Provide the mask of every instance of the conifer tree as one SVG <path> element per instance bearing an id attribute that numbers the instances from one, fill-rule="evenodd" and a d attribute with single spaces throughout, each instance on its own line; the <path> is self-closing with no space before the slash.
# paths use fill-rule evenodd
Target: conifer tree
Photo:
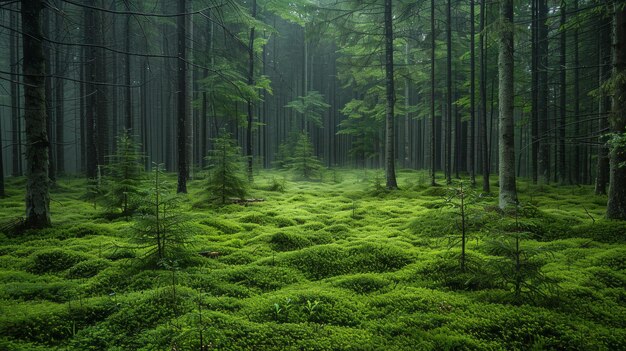
<path id="1" fill-rule="evenodd" d="M 124 130 L 117 138 L 116 149 L 115 153 L 109 156 L 108 175 L 108 191 L 105 197 L 109 210 L 115 211 L 119 210 L 123 216 L 130 216 L 137 208 L 137 196 L 140 192 L 140 188 L 143 172 L 143 162 L 144 156 L 140 150 L 140 145 L 133 140 L 132 136 Z"/>
<path id="2" fill-rule="evenodd" d="M 305 180 L 310 180 L 314 178 L 318 178 L 321 176 L 320 172 L 323 167 L 321 162 L 315 155 L 312 143 L 307 133 L 302 132 L 299 137 L 292 154 L 287 161 L 286 167 L 294 172 L 299 177 Z"/>
<path id="3" fill-rule="evenodd" d="M 241 167 L 243 163 L 243 158 L 239 147 L 235 143 L 230 134 L 223 131 L 218 138 L 213 139 L 214 147 L 209 153 L 207 157 L 210 173 L 208 180 L 207 188 L 211 201 L 221 204 L 225 204 L 230 198 L 243 198 L 246 194 L 246 182 L 243 176 Z"/>
<path id="4" fill-rule="evenodd" d="M 174 194 L 166 180 L 163 170 L 163 164 L 154 164 L 152 170 L 150 193 L 144 199 L 141 211 L 142 215 L 135 224 L 135 241 L 141 248 L 147 248 L 146 257 L 149 261 L 158 265 L 163 265 L 167 259 L 179 259 L 184 256 L 184 247 L 189 243 L 192 232 L 187 220 L 179 205 L 181 197 Z"/>

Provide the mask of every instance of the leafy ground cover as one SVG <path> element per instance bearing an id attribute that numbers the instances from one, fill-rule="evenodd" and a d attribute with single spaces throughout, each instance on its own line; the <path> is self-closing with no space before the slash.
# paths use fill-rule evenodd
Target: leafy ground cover
<path id="1" fill-rule="evenodd" d="M 501 213 L 495 208 L 497 198 L 476 193 L 466 205 L 467 252 L 465 269 L 459 268 L 461 220 L 453 193 L 446 186 L 428 188 L 426 173 L 407 171 L 398 173 L 401 190 L 388 193 L 381 187 L 377 171 L 332 170 L 316 182 L 294 182 L 286 172 L 260 172 L 249 195 L 264 202 L 218 206 L 211 204 L 202 178 L 189 182 L 190 193 L 183 200 L 183 209 L 194 237 L 180 256 L 155 268 L 142 259 L 147 251 L 134 242 L 136 226 L 134 218 L 109 218 L 85 196 L 88 186 L 82 179 L 60 178 L 52 193 L 53 229 L 0 234 L 0 349 L 13 350 L 621 350 L 626 349 L 626 223 L 603 220 L 606 198 L 594 195 L 591 187 L 565 186 L 536 186 L 519 182 L 521 206 L 512 213 Z M 8 185 L 9 198 L 0 199 L 0 217 L 4 221 L 22 215 L 23 179 L 11 179 Z"/>

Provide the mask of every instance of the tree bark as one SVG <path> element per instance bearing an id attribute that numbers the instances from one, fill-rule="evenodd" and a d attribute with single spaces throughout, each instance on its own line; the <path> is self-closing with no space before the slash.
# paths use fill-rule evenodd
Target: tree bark
<path id="1" fill-rule="evenodd" d="M 130 133 L 133 127 L 132 103 L 131 80 L 131 58 L 130 54 L 125 54 L 125 72 L 124 77 L 126 86 L 124 90 L 125 98 L 125 111 L 124 128 Z M 125 24 L 125 33 L 124 37 L 125 51 L 130 53 L 131 49 L 131 20 L 132 16 L 128 15 L 127 14 Z M 125 1 L 126 10 L 130 12 L 130 0 Z"/>
<path id="2" fill-rule="evenodd" d="M 564 27 L 566 23 L 566 8 L 565 1 L 561 0 L 560 13 L 560 24 L 561 28 L 560 35 L 560 78 L 559 111 L 558 144 L 558 166 L 559 182 L 562 184 L 566 183 L 567 172 L 566 163 L 566 98 L 567 91 L 566 86 L 566 66 L 567 62 L 566 57 L 566 44 L 567 46 L 566 33 Z"/>
<path id="3" fill-rule="evenodd" d="M 502 0 L 500 9 L 501 23 L 502 27 L 500 28 L 498 68 L 499 74 L 499 189 L 499 208 L 504 209 L 517 204 L 517 199 L 515 173 L 515 158 L 514 117 L 514 60 L 513 56 L 514 48 L 513 21 L 513 0 Z"/>
<path id="4" fill-rule="evenodd" d="M 93 179 L 97 177 L 97 171 L 98 163 L 96 123 L 96 106 L 98 102 L 96 86 L 92 83 L 96 81 L 96 60 L 97 52 L 96 47 L 84 47 L 85 59 L 85 94 L 86 98 L 85 105 L 85 138 L 84 142 L 85 146 L 85 151 L 86 173 L 87 177 Z M 84 10 L 84 43 L 89 44 L 96 43 L 96 37 L 95 33 L 98 29 L 95 25 L 95 10 L 85 7 Z M 92 6 L 96 4 L 93 0 L 87 3 Z"/>
<path id="5" fill-rule="evenodd" d="M 531 142 L 530 165 L 530 174 L 533 184 L 537 184 L 539 149 L 539 123 L 538 96 L 539 75 L 538 64 L 539 58 L 538 51 L 537 29 L 539 20 L 537 14 L 537 0 L 532 0 L 531 11 L 531 63 L 531 100 L 530 123 L 530 138 Z"/>
<path id="6" fill-rule="evenodd" d="M 25 206 L 26 210 L 26 226 L 32 228 L 41 228 L 50 226 L 50 198 L 49 193 L 50 181 L 48 177 L 48 150 L 50 146 L 46 128 L 45 75 L 45 61 L 42 43 L 41 16 L 43 5 L 42 0 L 22 0 L 21 17 L 22 17 L 23 63 L 25 104 L 26 108 L 24 113 L 26 137 L 27 141 L 26 148 L 26 157 L 27 165 L 26 174 L 27 178 Z"/>
<path id="7" fill-rule="evenodd" d="M 177 193 L 187 193 L 188 166 L 187 162 L 188 158 L 187 141 L 187 122 L 188 116 L 187 89 L 186 47 L 186 30 L 187 16 L 177 16 L 178 60 L 178 89 L 177 108 L 178 112 L 177 121 L 177 138 L 178 160 L 178 176 Z M 178 13 L 186 13 L 186 0 L 178 0 Z"/>
<path id="8" fill-rule="evenodd" d="M 452 50 L 451 27 L 451 0 L 448 0 L 446 8 L 446 46 L 447 50 L 446 67 L 446 125 L 446 146 L 445 163 L 446 183 L 451 185 L 452 169 L 452 93 Z"/>
<path id="9" fill-rule="evenodd" d="M 435 89 L 436 85 L 435 78 L 435 60 L 436 40 L 435 17 L 435 0 L 431 0 L 431 20 L 430 24 L 431 28 L 431 67 L 430 76 L 431 80 L 430 105 L 431 128 L 430 129 L 430 170 L 431 186 L 436 186 L 436 144 L 435 111 Z"/>
<path id="10" fill-rule="evenodd" d="M 19 43 L 18 34 L 16 31 L 10 31 L 9 53 L 11 65 L 11 124 L 12 146 L 12 175 L 15 177 L 22 175 L 22 148 L 20 114 L 19 78 L 18 71 L 19 61 L 18 52 L 18 47 Z M 18 24 L 18 15 L 11 10 L 10 17 L 10 28 L 17 28 Z"/>
<path id="11" fill-rule="evenodd" d="M 253 182 L 253 149 L 252 138 L 253 116 L 254 118 L 252 97 L 247 98 L 247 117 L 246 140 L 247 173 L 248 181 Z M 251 88 L 254 84 L 254 52 L 255 28 L 253 25 L 250 30 L 248 52 L 248 84 Z M 256 19 L 257 5 L 256 0 L 252 0 L 252 18 Z M 305 73 L 306 75 L 306 68 Z"/>
<path id="12" fill-rule="evenodd" d="M 621 138 L 626 137 L 626 81 L 623 76 L 626 75 L 626 8 L 618 2 L 614 2 L 614 8 L 615 12 L 614 16 L 613 39 L 613 78 L 615 83 L 612 105 L 612 113 L 610 117 L 610 128 L 611 132 L 621 136 Z M 612 145 L 610 152 L 610 173 L 609 188 L 607 208 L 607 218 L 612 219 L 626 220 L 626 147 L 623 145 Z"/>
<path id="13" fill-rule="evenodd" d="M 480 111 L 480 133 L 482 148 L 482 173 L 483 179 L 482 188 L 483 192 L 488 193 L 490 192 L 489 174 L 489 147 L 487 127 L 487 99 L 486 84 L 487 76 L 486 71 L 487 67 L 486 62 L 486 44 L 484 28 L 485 28 L 486 12 L 486 0 L 481 0 L 480 34 L 479 42 L 480 50 L 480 62 L 481 70 L 479 86 L 479 90 L 481 106 Z"/>
<path id="14" fill-rule="evenodd" d="M 537 80 L 537 112 L 538 126 L 539 148 L 537 158 L 538 177 L 540 176 L 546 184 L 550 182 L 551 173 L 550 172 L 550 144 L 549 135 L 548 104 L 548 77 L 547 73 L 548 57 L 548 28 L 546 24 L 546 18 L 548 14 L 547 0 L 538 0 L 537 9 L 537 53 L 538 57 L 537 62 L 538 69 Z"/>
<path id="15" fill-rule="evenodd" d="M 385 39 L 385 56 L 386 108 L 386 122 L 385 149 L 386 161 L 386 187 L 389 189 L 398 189 L 395 171 L 395 153 L 394 146 L 395 142 L 394 131 L 394 109 L 395 101 L 394 78 L 393 47 L 393 35 L 392 12 L 392 0 L 385 0 L 384 17 Z"/>
<path id="16" fill-rule="evenodd" d="M 610 96 L 600 89 L 600 95 L 598 101 L 598 128 L 597 133 L 600 135 L 598 139 L 599 145 L 597 151 L 597 170 L 595 186 L 595 193 L 598 195 L 607 195 L 607 187 L 609 180 L 609 149 L 607 143 L 608 141 L 606 135 L 609 129 L 609 120 L 607 114 L 610 110 L 611 101 Z M 601 87 L 610 76 L 611 52 L 611 31 L 610 27 L 606 30 L 601 30 L 599 44 L 599 69 L 598 86 Z M 599 29 L 605 22 L 605 18 L 601 17 L 599 21 Z"/>
<path id="17" fill-rule="evenodd" d="M 468 165 L 469 165 L 471 186 L 476 186 L 475 171 L 475 163 L 476 142 L 475 127 L 476 123 L 475 118 L 475 44 L 475 1 L 471 0 L 470 3 L 470 126 L 469 124 L 470 132 L 470 145 Z"/>

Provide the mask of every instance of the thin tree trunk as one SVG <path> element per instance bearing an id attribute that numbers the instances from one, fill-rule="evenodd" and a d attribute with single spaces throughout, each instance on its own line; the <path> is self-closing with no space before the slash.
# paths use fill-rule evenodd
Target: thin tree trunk
<path id="1" fill-rule="evenodd" d="M 431 0 L 431 58 L 431 69 L 430 76 L 431 80 L 430 105 L 431 128 L 430 131 L 430 170 L 431 186 L 436 186 L 436 144 L 435 111 L 435 89 L 436 85 L 435 78 L 435 58 L 436 42 L 435 19 L 435 0 Z"/>
<path id="2" fill-rule="evenodd" d="M 610 130 L 624 138 L 626 129 L 626 80 L 617 78 L 626 74 L 626 8 L 618 2 L 614 2 L 614 7 L 615 15 L 614 21 L 613 50 L 613 76 L 616 82 L 615 85 L 612 104 L 612 113 L 610 117 Z M 607 218 L 614 219 L 626 220 L 626 168 L 624 165 L 626 162 L 626 147 L 622 145 L 614 145 L 610 151 L 610 176 L 607 209 Z"/>
<path id="3" fill-rule="evenodd" d="M 445 163 L 446 183 L 451 185 L 452 169 L 452 93 L 452 50 L 451 27 L 451 4 L 452 0 L 448 0 L 446 7 L 446 46 L 447 50 L 446 67 L 446 136 L 446 148 Z"/>
<path id="4" fill-rule="evenodd" d="M 546 18 L 548 14 L 547 0 L 538 0 L 537 9 L 537 53 L 538 57 L 537 62 L 538 75 L 537 76 L 537 112 L 539 145 L 537 165 L 539 174 L 545 183 L 549 183 L 551 175 L 550 172 L 550 147 L 549 132 L 548 99 L 548 77 L 547 73 L 548 59 L 548 29 L 546 23 Z"/>
<path id="5" fill-rule="evenodd" d="M 96 87 L 94 83 L 96 80 L 96 61 L 97 51 L 96 47 L 93 46 L 84 48 L 85 58 L 85 94 L 86 98 L 85 105 L 85 137 L 84 141 L 85 147 L 85 152 L 86 174 L 88 178 L 96 179 L 97 175 L 98 160 L 97 151 L 96 128 L 95 124 L 96 118 L 95 112 L 98 101 Z M 84 43 L 89 44 L 96 43 L 95 33 L 98 29 L 95 25 L 95 14 L 93 9 L 84 7 Z M 91 0 L 87 5 L 95 6 L 95 1 Z"/>
<path id="6" fill-rule="evenodd" d="M 50 145 L 48 148 L 48 157 L 49 167 L 48 165 L 49 178 L 52 183 L 56 182 L 55 165 L 52 145 L 54 145 L 54 140 L 52 131 L 53 117 L 53 108 L 52 104 L 53 100 L 52 81 L 52 64 L 51 44 L 48 42 L 43 43 L 44 59 L 47 63 L 45 66 L 45 90 L 46 112 L 46 129 Z M 49 12 L 42 12 L 43 24 L 43 32 L 47 33 L 51 33 L 50 23 L 51 21 Z"/>
<path id="7" fill-rule="evenodd" d="M 566 38 L 566 32 L 564 28 L 566 21 L 566 8 L 565 1 L 561 0 L 560 13 L 560 24 L 561 28 L 560 37 L 560 86 L 559 117 L 558 140 L 558 160 L 559 182 L 563 185 L 566 181 L 567 172 L 566 163 L 566 95 L 567 91 L 566 80 L 566 47 L 567 43 Z"/>
<path id="8" fill-rule="evenodd" d="M 599 195 L 603 195 L 607 194 L 607 187 L 609 180 L 609 152 L 606 134 L 609 129 L 609 122 L 607 114 L 610 110 L 610 96 L 601 89 L 598 104 L 598 134 L 601 136 L 597 139 L 599 143 L 597 161 L 597 170 L 595 188 L 595 193 Z M 601 87 L 608 78 L 609 80 L 611 74 L 609 66 L 611 63 L 611 29 L 609 28 L 606 30 L 602 29 L 600 34 L 599 47 L 599 69 L 598 86 Z M 605 18 L 600 18 L 599 29 L 605 22 Z"/>
<path id="9" fill-rule="evenodd" d="M 18 69 L 19 63 L 18 50 L 19 40 L 17 31 L 10 31 L 9 42 L 9 53 L 11 65 L 11 124 L 12 146 L 12 175 L 15 177 L 22 175 L 22 145 L 21 134 L 20 111 L 20 94 Z M 11 10 L 10 17 L 10 28 L 17 28 L 18 24 L 18 15 Z"/>
<path id="10" fill-rule="evenodd" d="M 124 90 L 125 98 L 125 112 L 124 127 L 129 133 L 133 127 L 132 104 L 131 77 L 131 58 L 130 54 L 125 54 L 125 72 L 124 77 L 126 86 Z M 132 16 L 128 15 L 127 14 L 125 24 L 124 43 L 126 53 L 131 51 L 131 22 Z M 130 0 L 125 1 L 127 11 L 130 11 Z"/>
<path id="11" fill-rule="evenodd" d="M 252 99 L 250 96 L 247 100 L 247 117 L 246 140 L 247 173 L 248 181 L 253 182 L 253 149 L 252 138 L 253 116 L 253 104 Z M 255 30 L 254 25 L 250 30 L 248 52 L 249 56 L 248 69 L 248 84 L 251 88 L 254 84 L 254 52 Z M 257 6 L 256 0 L 252 0 L 252 19 L 256 18 Z"/>
<path id="12" fill-rule="evenodd" d="M 530 138 L 531 142 L 530 163 L 530 174 L 533 184 L 537 184 L 539 170 L 538 169 L 539 145 L 539 119 L 538 92 L 539 72 L 538 65 L 539 57 L 538 53 L 537 32 L 538 21 L 537 14 L 537 0 L 532 0 L 531 11 L 532 22 L 531 27 L 531 69 L 532 73 L 531 84 L 531 100 L 530 123 Z"/>
<path id="13" fill-rule="evenodd" d="M 56 119 L 55 123 L 56 137 L 56 163 L 57 173 L 61 174 L 65 173 L 65 147 L 64 126 L 65 122 L 64 113 L 64 79 L 56 78 L 55 81 L 55 115 Z M 66 66 L 69 61 L 70 55 L 69 49 L 66 53 L 64 63 L 61 62 L 61 57 L 59 51 L 55 56 L 55 72 L 57 76 L 64 76 L 67 70 Z M 62 16 L 57 15 L 55 24 L 56 28 L 56 37 L 58 41 L 62 36 L 62 27 L 63 21 Z"/>
<path id="14" fill-rule="evenodd" d="M 513 58 L 514 46 L 513 23 L 513 0 L 502 0 L 501 5 L 500 12 L 502 27 L 500 30 L 498 68 L 499 72 L 499 186 L 500 190 L 499 195 L 499 208 L 504 209 L 517 204 L 517 199 L 515 175 L 515 158 L 514 117 L 514 63 Z"/>
<path id="15" fill-rule="evenodd" d="M 393 44 L 392 2 L 392 0 L 385 0 L 384 16 L 385 40 L 385 45 L 386 101 L 386 133 L 385 137 L 386 171 L 386 187 L 389 189 L 398 189 L 395 171 L 395 158 L 394 145 L 395 141 L 394 132 L 394 108 L 395 102 L 394 79 Z"/>
<path id="16" fill-rule="evenodd" d="M 482 186 L 483 192 L 488 193 L 490 192 L 489 174 L 489 148 L 487 124 L 487 103 L 486 82 L 487 76 L 486 72 L 487 68 L 486 61 L 486 47 L 485 38 L 486 34 L 484 33 L 486 16 L 486 0 L 481 0 L 480 34 L 479 42 L 480 50 L 480 60 L 481 70 L 479 86 L 480 100 L 481 104 L 480 113 L 480 131 L 482 142 L 482 171 L 483 181 Z"/>
<path id="17" fill-rule="evenodd" d="M 42 33 L 40 22 L 43 5 L 42 0 L 22 0 L 21 17 L 22 15 L 23 65 L 25 104 L 26 108 L 24 112 L 26 139 L 26 157 L 27 165 L 26 174 L 27 178 L 25 206 L 26 210 L 26 226 L 32 228 L 41 228 L 50 226 L 50 198 L 49 193 L 50 181 L 48 177 L 48 149 L 50 145 L 46 128 L 45 75 L 45 61 L 42 43 Z"/>
<path id="18" fill-rule="evenodd" d="M 469 165 L 471 187 L 476 186 L 475 171 L 476 158 L 475 154 L 476 150 L 475 119 L 475 68 L 475 4 L 475 0 L 470 0 L 470 127 L 470 145 L 468 165 Z"/>
<path id="19" fill-rule="evenodd" d="M 182 15 L 177 17 L 178 51 L 178 91 L 177 108 L 178 112 L 177 121 L 177 138 L 178 160 L 178 176 L 177 193 L 187 193 L 187 188 L 186 184 L 188 176 L 188 167 L 187 162 L 188 158 L 187 143 L 187 122 L 188 116 L 187 89 L 186 47 L 186 34 L 187 16 Z M 186 0 L 178 0 L 178 13 L 186 13 Z"/>
<path id="20" fill-rule="evenodd" d="M 574 136 L 573 140 L 575 141 L 573 156 L 571 176 L 573 179 L 574 184 L 581 184 L 581 158 L 583 150 L 579 142 L 580 134 L 580 103 L 579 64 L 579 47 L 578 39 L 579 41 L 578 31 L 575 27 L 573 30 L 573 48 L 574 60 L 573 64 L 574 66 L 573 71 L 574 75 L 573 80 L 573 89 L 574 117 L 573 115 L 574 123 Z M 574 13 L 577 13 L 578 7 L 578 0 L 574 0 L 573 7 Z"/>

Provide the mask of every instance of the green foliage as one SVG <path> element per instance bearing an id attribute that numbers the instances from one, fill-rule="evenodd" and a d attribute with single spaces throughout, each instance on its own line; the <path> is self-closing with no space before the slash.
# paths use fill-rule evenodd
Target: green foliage
<path id="1" fill-rule="evenodd" d="M 331 106 L 325 102 L 322 94 L 317 91 L 308 91 L 306 95 L 298 97 L 294 100 L 288 103 L 285 107 L 290 108 L 302 115 L 305 122 L 310 122 L 318 127 L 322 127 L 322 114 Z"/>
<path id="2" fill-rule="evenodd" d="M 115 153 L 108 157 L 106 184 L 107 191 L 104 197 L 105 198 L 108 210 L 112 213 L 119 211 L 122 216 L 128 216 L 134 213 L 139 206 L 140 187 L 143 176 L 143 162 L 144 156 L 140 150 L 140 146 L 134 141 L 132 136 L 127 131 L 123 131 L 117 138 Z"/>
<path id="3" fill-rule="evenodd" d="M 206 158 L 209 163 L 209 167 L 210 173 L 207 184 L 210 200 L 215 203 L 222 204 L 226 204 L 232 197 L 240 199 L 245 198 L 247 185 L 242 173 L 241 166 L 243 162 L 240 152 L 240 148 L 236 146 L 234 141 L 229 134 L 222 131 L 219 137 L 213 140 L 214 147 Z"/>
<path id="4" fill-rule="evenodd" d="M 151 264 L 161 264 L 167 259 L 179 260 L 185 256 L 185 248 L 189 243 L 194 230 L 189 224 L 189 220 L 180 207 L 181 197 L 177 195 L 171 195 L 170 187 L 165 180 L 161 166 L 155 164 L 152 171 L 151 188 L 148 196 L 143 202 L 142 215 L 133 227 L 134 239 L 139 246 L 146 249 L 145 256 Z"/>
<path id="5" fill-rule="evenodd" d="M 541 270 L 546 260 L 541 256 L 547 251 L 542 248 L 536 248 L 524 247 L 521 240 L 526 237 L 524 232 L 517 232 L 501 236 L 488 242 L 490 254 L 500 256 L 494 260 L 493 263 L 497 271 L 496 278 L 498 282 L 513 292 L 514 301 L 520 303 L 523 298 L 534 299 L 547 293 L 553 292 L 556 287 L 555 282 L 547 276 Z"/>
<path id="6" fill-rule="evenodd" d="M 38 251 L 31 255 L 31 262 L 29 269 L 31 272 L 39 274 L 62 271 L 67 269 L 78 263 L 87 259 L 87 256 L 76 252 L 62 249 L 48 249 L 46 250 Z"/>
<path id="7" fill-rule="evenodd" d="M 67 274 L 68 278 L 89 278 L 94 276 L 98 274 L 102 270 L 110 266 L 110 261 L 103 259 L 94 259 L 80 262 L 76 264 L 69 269 Z"/>
<path id="8" fill-rule="evenodd" d="M 285 232 L 277 232 L 270 237 L 270 242 L 275 250 L 280 251 L 289 251 L 298 250 L 308 246 L 312 245 L 311 241 L 305 237 L 301 235 L 293 233 Z"/>
<path id="9" fill-rule="evenodd" d="M 321 175 L 321 171 L 323 167 L 321 163 L 315 154 L 313 146 L 307 133 L 301 133 L 295 146 L 290 155 L 287 159 L 285 167 L 293 172 L 298 177 L 304 180 L 320 179 Z"/>

